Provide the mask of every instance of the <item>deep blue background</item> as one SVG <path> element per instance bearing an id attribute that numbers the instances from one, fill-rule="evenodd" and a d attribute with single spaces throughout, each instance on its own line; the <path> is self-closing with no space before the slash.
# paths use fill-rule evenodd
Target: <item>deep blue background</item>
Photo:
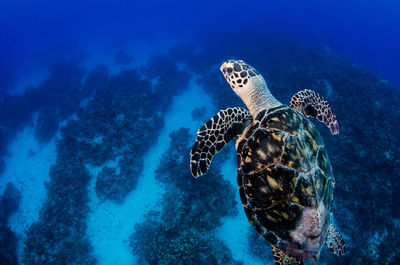
<path id="1" fill-rule="evenodd" d="M 400 2 L 395 0 L 380 1 L 376 0 L 353 0 L 321 1 L 317 0 L 299 1 L 292 0 L 248 1 L 227 0 L 215 1 L 142 0 L 130 1 L 125 0 L 105 1 L 82 0 L 58 1 L 45 0 L 37 1 L 23 1 L 9 0 L 0 2 L 0 88 L 9 90 L 21 75 L 41 66 L 46 66 L 52 61 L 58 58 L 71 56 L 81 51 L 83 46 L 87 47 L 100 42 L 119 42 L 130 41 L 136 38 L 150 40 L 159 32 L 173 37 L 177 36 L 191 37 L 200 31 L 221 30 L 232 32 L 232 38 L 225 41 L 234 41 L 241 36 L 241 31 L 250 27 L 261 31 L 274 31 L 285 32 L 303 42 L 314 45 L 327 46 L 336 54 L 345 56 L 355 63 L 360 63 L 373 70 L 383 77 L 400 85 Z"/>

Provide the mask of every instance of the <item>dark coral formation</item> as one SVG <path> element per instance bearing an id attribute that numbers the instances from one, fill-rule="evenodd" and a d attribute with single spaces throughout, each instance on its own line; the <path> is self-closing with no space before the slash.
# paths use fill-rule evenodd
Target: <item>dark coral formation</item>
<path id="1" fill-rule="evenodd" d="M 19 190 L 11 183 L 8 183 L 5 190 L 3 194 L 0 198 L 0 222 L 2 223 L 6 223 L 11 214 L 15 212 L 18 208 L 21 199 L 21 195 Z"/>
<path id="2" fill-rule="evenodd" d="M 207 118 L 206 116 L 205 118 L 206 108 L 206 107 L 202 106 L 204 107 L 194 109 L 191 113 L 191 115 L 193 119 L 193 120 L 202 121 L 206 120 Z"/>
<path id="3" fill-rule="evenodd" d="M 124 65 L 128 65 L 133 62 L 134 59 L 132 55 L 131 55 L 127 52 L 122 50 L 118 50 L 114 55 L 114 62 L 117 64 Z"/>
<path id="4" fill-rule="evenodd" d="M 32 106 L 32 110 L 36 109 L 37 104 L 38 116 L 36 123 L 35 137 L 41 142 L 46 142 L 52 138 L 57 131 L 59 122 L 67 118 L 78 109 L 81 100 L 80 89 L 82 79 L 86 72 L 84 68 L 78 66 L 75 61 L 60 61 L 50 66 L 50 76 L 37 87 L 31 87 L 25 90 L 24 99 L 29 106 Z"/>
<path id="5" fill-rule="evenodd" d="M 125 152 L 123 156 L 118 163 L 118 168 L 112 168 L 107 166 L 103 167 L 97 176 L 95 189 L 97 195 L 102 201 L 107 200 L 112 200 L 117 202 L 122 203 L 126 195 L 132 190 L 136 187 L 137 181 L 140 174 L 143 168 L 143 159 L 140 155 L 133 153 L 129 152 Z"/>
<path id="6" fill-rule="evenodd" d="M 400 217 L 398 211 L 400 179 L 400 155 L 399 142 L 400 136 L 399 119 L 400 91 L 390 83 L 363 68 L 331 54 L 328 49 L 317 49 L 303 45 L 286 37 L 265 33 L 262 37 L 248 33 L 244 40 L 252 39 L 251 42 L 239 40 L 228 44 L 222 40 L 227 37 L 223 34 L 204 39 L 203 43 L 206 48 L 202 51 L 203 56 L 214 57 L 210 62 L 214 63 L 233 57 L 243 59 L 252 65 L 263 74 L 273 94 L 282 102 L 288 104 L 292 95 L 302 89 L 313 89 L 326 98 L 337 116 L 341 131 L 339 136 L 331 136 L 329 130 L 313 119 L 324 138 L 331 160 L 336 178 L 335 203 L 334 211 L 336 224 L 344 234 L 347 241 L 349 254 L 342 258 L 338 258 L 325 251 L 320 259 L 328 264 L 396 264 L 400 255 L 398 246 L 400 235 L 399 225 L 395 218 Z M 225 108 L 229 106 L 240 106 L 240 99 L 232 92 L 216 68 L 210 73 L 203 74 L 199 81 L 212 96 L 218 108 Z M 193 53 L 185 63 L 192 65 Z M 184 56 L 179 56 L 180 60 L 185 61 Z"/>
<path id="7" fill-rule="evenodd" d="M 163 111 L 177 90 L 166 85 L 163 90 L 155 87 L 135 69 L 125 70 L 117 75 L 109 76 L 107 71 L 104 67 L 100 66 L 90 72 L 80 90 L 82 94 L 93 97 L 77 111 L 76 119 L 70 120 L 66 126 L 61 129 L 61 138 L 57 142 L 57 163 L 51 167 L 50 180 L 47 184 L 47 200 L 40 212 L 39 221 L 32 224 L 27 233 L 23 257 L 23 262 L 27 264 L 95 264 L 96 260 L 91 254 L 91 246 L 85 233 L 86 229 L 86 218 L 89 211 L 87 189 L 89 180 L 93 177 L 87 168 L 102 167 L 97 179 L 95 189 L 101 200 L 113 200 L 117 202 L 122 202 L 126 195 L 136 186 L 137 180 L 143 167 L 143 156 L 157 137 L 158 132 L 163 126 Z M 177 71 L 175 65 L 167 65 L 168 73 L 158 79 L 168 84 L 175 85 L 170 79 L 177 79 L 182 88 L 186 87 L 189 77 L 187 73 Z M 118 170 L 103 165 L 108 161 L 118 162 Z M 156 100 L 164 96 L 163 104 Z M 166 72 L 161 69 L 160 75 Z"/>
<path id="8" fill-rule="evenodd" d="M 218 168 L 219 162 L 202 178 L 193 179 L 187 166 L 189 162 L 189 130 L 182 128 L 170 134 L 171 146 L 163 155 L 155 177 L 166 186 L 166 192 L 161 204 L 162 209 L 158 212 L 152 211 L 148 214 L 146 221 L 137 225 L 134 233 L 131 237 L 131 245 L 135 254 L 139 257 L 138 264 L 240 264 L 233 260 L 230 250 L 218 239 L 213 234 L 213 230 L 221 224 L 221 216 L 237 214 L 235 206 L 235 189 L 222 176 Z"/>
<path id="9" fill-rule="evenodd" d="M 62 160 L 58 154 L 56 165 L 51 166 L 50 175 L 50 181 L 47 185 L 47 200 L 40 211 L 39 221 L 32 224 L 27 232 L 27 238 L 25 242 L 24 252 L 22 261 L 26 264 L 96 264 L 95 258 L 90 255 L 91 247 L 88 239 L 85 234 L 86 228 L 86 224 L 85 220 L 89 210 L 87 204 L 88 200 L 87 191 L 87 185 L 91 176 L 83 163 L 75 157 L 73 151 L 65 145 L 65 138 L 60 140 L 58 148 L 58 153 L 68 153 L 69 159 Z"/>
<path id="10" fill-rule="evenodd" d="M 17 255 L 16 251 L 17 245 L 17 238 L 14 232 L 10 228 L 7 224 L 9 218 L 11 214 L 15 212 L 18 208 L 21 197 L 20 191 L 11 183 L 8 183 L 4 192 L 2 196 L 0 196 L 0 264 L 9 265 L 17 264 Z"/>
<path id="11" fill-rule="evenodd" d="M 71 116 L 77 110 L 84 95 L 80 91 L 81 82 L 86 72 L 85 69 L 79 66 L 79 61 L 76 60 L 60 61 L 53 64 L 49 67 L 49 75 L 38 87 L 28 86 L 25 90 L 23 95 L 14 95 L 12 96 L 0 91 L 0 104 L 2 108 L 0 115 L 0 175 L 4 168 L 4 164 L 3 157 L 6 153 L 6 148 L 9 140 L 13 138 L 17 132 L 30 122 L 33 114 L 37 113 L 35 128 L 35 137 L 41 142 L 47 142 L 54 136 L 57 131 L 59 126 L 59 122 Z"/>
<path id="12" fill-rule="evenodd" d="M 186 88 L 189 83 L 190 78 L 190 74 L 188 72 L 179 70 L 175 62 L 168 57 L 159 55 L 151 58 L 148 63 L 145 72 L 149 79 L 157 79 L 157 82 L 154 87 L 155 97 L 161 109 L 161 111 L 165 111 L 167 107 L 171 104 L 172 98 L 168 95 L 175 95 L 181 93 Z M 152 112 L 156 110 L 148 110 Z"/>
<path id="13" fill-rule="evenodd" d="M 130 190 L 134 189 L 143 166 L 143 160 L 142 156 L 156 139 L 159 131 L 163 126 L 163 113 L 172 100 L 172 96 L 180 91 L 176 86 L 180 85 L 182 89 L 187 88 L 189 77 L 188 73 L 178 71 L 176 67 L 172 62 L 168 61 L 160 69 L 158 82 L 153 86 L 149 80 L 143 79 L 137 70 L 124 70 L 118 75 L 110 77 L 109 82 L 105 87 L 99 88 L 91 101 L 78 112 L 79 121 L 71 121 L 72 126 L 67 126 L 61 130 L 63 135 L 73 135 L 77 137 L 68 139 L 75 149 L 81 148 L 80 156 L 82 160 L 95 166 L 101 166 L 108 160 L 114 160 L 120 156 L 118 163 L 120 169 L 118 173 L 105 169 L 99 174 L 96 184 L 96 191 L 101 199 L 111 199 L 121 203 Z M 152 59 L 148 67 L 152 66 L 154 61 L 159 59 Z"/>
<path id="14" fill-rule="evenodd" d="M 3 224 L 0 224 L 0 264 L 5 265 L 13 265 L 18 264 L 17 261 L 17 255 L 16 251 L 17 245 L 17 238 L 14 232 L 7 226 Z"/>

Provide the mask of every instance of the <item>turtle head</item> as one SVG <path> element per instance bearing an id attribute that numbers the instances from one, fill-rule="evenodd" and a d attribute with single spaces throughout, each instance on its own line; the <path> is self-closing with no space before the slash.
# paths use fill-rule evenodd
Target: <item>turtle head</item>
<path id="1" fill-rule="evenodd" d="M 261 74 L 251 66 L 242 60 L 227 60 L 220 68 L 220 69 L 228 83 L 234 91 L 244 102 L 250 111 L 253 117 L 256 117 L 258 113 L 262 110 L 275 107 L 281 105 L 271 94 L 265 81 Z"/>
<path id="2" fill-rule="evenodd" d="M 256 79 L 263 79 L 261 75 L 258 71 L 248 64 L 241 60 L 229 60 L 224 62 L 220 68 L 220 69 L 228 83 L 235 92 L 237 94 L 241 97 L 250 91 L 249 90 L 252 86 L 252 82 Z"/>

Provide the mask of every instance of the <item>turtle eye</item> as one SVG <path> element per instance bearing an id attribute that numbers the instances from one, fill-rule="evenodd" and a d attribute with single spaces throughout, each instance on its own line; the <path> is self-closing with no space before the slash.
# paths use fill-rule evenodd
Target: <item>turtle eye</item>
<path id="1" fill-rule="evenodd" d="M 230 74 L 232 73 L 233 69 L 234 68 L 228 67 L 226 70 L 227 73 Z"/>

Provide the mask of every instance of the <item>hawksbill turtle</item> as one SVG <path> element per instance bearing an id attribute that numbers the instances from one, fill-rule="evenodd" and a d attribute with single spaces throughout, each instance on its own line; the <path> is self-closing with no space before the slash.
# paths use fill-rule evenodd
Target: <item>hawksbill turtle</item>
<path id="1" fill-rule="evenodd" d="M 199 129 L 196 140 L 191 151 L 191 173 L 195 177 L 205 174 L 210 166 L 212 158 L 230 141 L 236 138 L 237 162 L 237 179 L 241 201 L 247 217 L 260 236 L 265 238 L 271 245 L 276 265 L 303 264 L 303 259 L 314 261 L 318 260 L 322 247 L 326 243 L 331 252 L 339 256 L 345 255 L 345 244 L 342 236 L 331 221 L 333 200 L 334 178 L 330 162 L 321 136 L 308 117 L 314 117 L 328 126 L 332 134 L 339 134 L 338 122 L 328 103 L 314 91 L 302 90 L 295 94 L 290 101 L 290 107 L 281 103 L 271 94 L 263 77 L 256 69 L 241 60 L 230 60 L 222 64 L 220 69 L 232 89 L 243 101 L 248 108 L 234 107 L 220 111 Z"/>

